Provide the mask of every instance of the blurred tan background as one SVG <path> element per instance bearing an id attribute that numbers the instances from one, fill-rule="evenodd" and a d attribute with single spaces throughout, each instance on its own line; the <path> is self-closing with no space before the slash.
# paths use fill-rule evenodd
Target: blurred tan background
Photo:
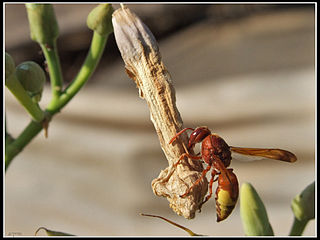
<path id="1" fill-rule="evenodd" d="M 286 236 L 289 232 L 293 219 L 290 207 L 291 200 L 315 179 L 315 30 L 314 5 L 155 5 L 144 4 L 128 6 L 141 17 L 157 38 L 164 63 L 171 74 L 176 89 L 177 105 L 186 127 L 206 125 L 225 139 L 228 144 L 233 146 L 282 148 L 294 152 L 299 160 L 292 164 L 277 161 L 243 162 L 233 161 L 231 165 L 238 177 L 240 183 L 251 182 L 264 201 L 275 235 Z M 216 223 L 215 203 L 213 199 L 206 203 L 193 221 L 178 216 L 169 208 L 167 199 L 154 196 L 150 182 L 168 165 L 151 122 L 146 102 L 138 97 L 138 91 L 131 79 L 126 76 L 123 64 L 112 35 L 109 40 L 102 60 L 94 75 L 80 92 L 50 123 L 49 138 L 45 139 L 42 132 L 15 158 L 5 174 L 5 235 L 33 235 L 37 228 L 41 226 L 78 235 L 95 236 L 188 236 L 185 232 L 158 219 L 142 217 L 139 213 L 159 214 L 187 227 L 197 233 L 215 236 L 244 236 L 239 211 L 239 203 L 230 217 L 224 222 Z M 71 81 L 85 57 L 90 44 L 91 32 L 86 26 L 86 16 L 95 5 L 83 4 L 55 4 L 55 9 L 61 33 L 58 44 L 66 84 Z M 18 4 L 5 4 L 5 48 L 18 64 L 26 60 L 36 61 L 43 66 L 44 59 L 38 45 L 30 40 L 27 18 L 24 5 Z M 28 115 L 17 103 L 10 92 L 5 89 L 5 102 L 8 131 L 16 137 L 29 121 Z M 304 235 L 315 236 L 315 220 L 307 225 Z M 50 99 L 49 81 L 40 105 L 45 107 Z M 120 5 L 114 4 L 116 10 Z"/>

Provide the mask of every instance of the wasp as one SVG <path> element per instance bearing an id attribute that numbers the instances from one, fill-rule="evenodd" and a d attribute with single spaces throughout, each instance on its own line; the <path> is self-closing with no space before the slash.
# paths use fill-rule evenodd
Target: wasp
<path id="1" fill-rule="evenodd" d="M 246 156 L 250 158 L 258 158 L 256 157 L 278 160 L 288 162 L 295 162 L 297 159 L 295 155 L 288 151 L 280 149 L 252 148 L 246 148 L 229 146 L 219 135 L 213 133 L 205 126 L 194 128 L 185 128 L 179 132 L 170 140 L 169 144 L 172 144 L 178 136 L 188 130 L 193 130 L 189 137 L 187 149 L 187 153 L 182 154 L 177 163 L 174 164 L 175 168 L 180 163 L 182 159 L 186 157 L 197 160 L 202 160 L 208 165 L 203 171 L 200 177 L 191 185 L 181 197 L 186 197 L 195 186 L 199 184 L 206 175 L 211 169 L 211 179 L 209 183 L 209 193 L 200 206 L 200 207 L 212 197 L 212 184 L 217 181 L 218 185 L 215 194 L 217 222 L 224 220 L 231 214 L 236 205 L 239 193 L 239 187 L 238 180 L 232 168 L 228 168 L 230 165 L 232 157 L 235 154 Z M 197 143 L 201 143 L 201 155 L 190 155 L 188 152 L 194 148 Z"/>

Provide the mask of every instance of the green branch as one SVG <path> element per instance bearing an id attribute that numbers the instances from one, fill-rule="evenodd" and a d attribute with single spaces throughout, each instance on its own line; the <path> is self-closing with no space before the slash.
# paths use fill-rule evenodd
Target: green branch
<path id="1" fill-rule="evenodd" d="M 39 106 L 38 103 L 35 103 L 26 91 L 20 82 L 17 78 L 16 74 L 11 74 L 5 82 L 6 87 L 7 87 L 20 103 L 26 110 L 35 121 L 40 122 L 44 119 L 44 113 Z"/>
<path id="2" fill-rule="evenodd" d="M 63 92 L 62 87 L 63 81 L 59 58 L 56 44 L 56 40 L 59 32 L 52 5 L 48 4 L 40 4 L 28 3 L 26 5 L 30 27 L 31 38 L 35 41 L 39 43 L 44 53 L 48 66 L 52 90 L 52 98 L 47 107 L 45 112 L 41 112 L 42 116 L 36 116 L 35 120 L 41 119 L 41 122 L 31 121 L 21 134 L 16 139 L 10 138 L 10 144 L 6 143 L 5 156 L 5 169 L 7 169 L 13 158 L 24 149 L 24 148 L 43 128 L 46 130 L 49 123 L 54 114 L 58 113 L 79 91 L 85 84 L 91 76 L 96 68 L 99 62 L 104 50 L 109 34 L 113 31 L 111 22 L 113 9 L 111 4 L 100 4 L 89 13 L 87 23 L 88 27 L 94 31 L 90 49 L 84 62 L 79 72 L 75 78 Z M 14 72 L 14 63 L 11 59 L 6 57 L 6 62 L 8 62 L 8 67 L 9 71 L 6 71 L 6 78 Z M 26 96 L 30 98 L 19 102 L 25 104 L 33 101 L 27 94 Z M 9 140 L 9 133 L 6 134 Z"/>
<path id="3" fill-rule="evenodd" d="M 83 86 L 87 81 L 93 73 L 103 53 L 107 40 L 108 36 L 102 36 L 95 32 L 92 39 L 91 46 L 84 63 L 81 68 L 79 72 L 75 78 L 72 82 L 63 92 L 58 99 L 53 99 L 47 107 L 47 111 L 54 115 L 57 112 L 70 101 Z"/>
<path id="4" fill-rule="evenodd" d="M 60 95 L 62 90 L 63 78 L 61 70 L 60 62 L 56 45 L 56 41 L 55 40 L 51 42 L 53 43 L 48 44 L 48 43 L 44 44 L 40 44 L 40 45 L 45 57 L 49 71 L 50 80 L 51 84 L 52 95 L 53 99 L 57 99 Z"/>
<path id="5" fill-rule="evenodd" d="M 25 146 L 30 142 L 32 138 L 36 136 L 42 129 L 42 124 L 39 122 L 31 121 L 29 124 L 19 136 L 12 142 L 8 145 L 6 145 L 5 154 L 5 170 L 7 170 L 7 169 L 10 164 L 12 160 L 18 153 L 22 151 Z"/>
<path id="6" fill-rule="evenodd" d="M 298 220 L 295 216 L 293 224 L 290 231 L 289 236 L 301 236 L 304 231 L 304 230 L 306 226 L 309 221 L 310 220 Z"/>
<path id="7" fill-rule="evenodd" d="M 95 32 L 94 33 L 90 50 L 82 67 L 72 83 L 69 86 L 60 96 L 59 98 L 53 98 L 47 107 L 46 111 L 47 113 L 47 119 L 51 119 L 51 117 L 62 109 L 66 105 L 88 80 L 94 71 L 103 53 L 105 45 L 107 41 L 108 36 L 101 36 Z M 5 164 L 7 169 L 12 160 L 17 154 L 21 152 L 26 145 L 41 131 L 43 127 L 40 122 L 31 121 L 24 131 L 6 148 L 6 157 Z"/>

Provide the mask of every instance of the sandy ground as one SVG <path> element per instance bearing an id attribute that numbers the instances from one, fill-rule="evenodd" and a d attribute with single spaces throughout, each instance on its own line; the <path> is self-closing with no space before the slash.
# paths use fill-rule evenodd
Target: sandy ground
<path id="1" fill-rule="evenodd" d="M 95 236 L 187 236 L 185 232 L 159 220 L 139 216 L 140 212 L 161 215 L 189 228 L 197 233 L 215 236 L 244 236 L 239 211 L 239 202 L 233 213 L 225 222 L 215 223 L 215 204 L 213 199 L 204 205 L 201 212 L 191 221 L 178 216 L 169 208 L 167 200 L 153 195 L 150 182 L 168 165 L 152 125 L 146 103 L 138 97 L 137 89 L 126 75 L 121 61 L 117 60 L 110 66 L 100 67 L 94 76 L 95 81 L 84 88 L 51 122 L 48 140 L 40 133 L 14 160 L 5 175 L 5 235 L 32 235 L 41 226 L 78 235 Z M 276 235 L 284 236 L 288 234 L 293 218 L 290 206 L 291 199 L 315 179 L 315 81 L 314 58 L 314 12 L 310 9 L 288 9 L 272 13 L 268 12 L 217 25 L 210 21 L 202 21 L 161 40 L 159 44 L 163 60 L 171 75 L 176 87 L 177 105 L 186 127 L 205 125 L 224 138 L 229 145 L 235 146 L 283 148 L 294 152 L 299 160 L 294 164 L 272 161 L 243 162 L 233 161 L 232 165 L 240 183 L 249 182 L 254 185 L 264 202 L 272 225 Z M 29 121 L 27 114 L 16 102 L 11 93 L 5 90 L 5 101 L 8 130 L 16 137 Z M 315 220 L 307 225 L 304 235 L 315 236 Z M 50 99 L 50 89 L 46 87 L 41 105 L 45 106 Z"/>

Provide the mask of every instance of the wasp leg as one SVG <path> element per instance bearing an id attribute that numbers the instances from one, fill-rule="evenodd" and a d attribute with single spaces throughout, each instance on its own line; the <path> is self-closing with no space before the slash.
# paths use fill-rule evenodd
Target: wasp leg
<path id="1" fill-rule="evenodd" d="M 207 195 L 205 199 L 201 204 L 199 207 L 199 212 L 201 212 L 202 205 L 210 199 L 212 195 L 212 186 L 214 181 L 215 183 L 218 179 L 218 177 L 214 179 L 215 175 L 219 174 L 216 170 L 212 170 L 211 175 L 211 179 L 209 183 L 209 195 Z"/>
<path id="2" fill-rule="evenodd" d="M 181 195 L 179 196 L 183 198 L 188 195 L 191 190 L 200 183 L 200 182 L 205 176 L 207 172 L 211 169 L 211 165 L 208 165 L 206 169 L 204 170 L 203 171 L 201 177 L 198 178 L 193 184 L 183 195 Z"/>
<path id="3" fill-rule="evenodd" d="M 180 157 L 178 161 L 177 161 L 174 165 L 175 168 L 181 161 L 184 157 L 187 157 L 191 159 L 198 160 L 202 159 L 202 156 L 197 156 L 191 155 L 187 153 L 183 153 Z"/>
<path id="4" fill-rule="evenodd" d="M 193 131 L 196 129 L 190 128 L 184 128 L 184 129 L 177 133 L 169 142 L 170 145 L 179 135 L 180 135 L 187 130 L 192 130 Z"/>

